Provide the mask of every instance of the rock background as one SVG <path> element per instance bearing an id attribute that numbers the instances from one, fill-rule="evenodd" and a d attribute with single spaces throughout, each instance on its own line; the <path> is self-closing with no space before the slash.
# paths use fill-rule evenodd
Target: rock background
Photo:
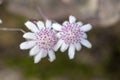
<path id="1" fill-rule="evenodd" d="M 4 23 L 0 24 L 0 28 L 5 27 L 10 28 L 14 27 L 15 28 L 21 28 L 25 30 L 26 31 L 28 31 L 24 24 L 27 20 L 31 19 L 42 19 L 36 8 L 37 3 L 38 4 L 48 18 L 55 20 L 61 23 L 62 22 L 67 19 L 70 14 L 75 15 L 78 19 L 85 23 L 92 23 L 93 27 L 91 31 L 87 33 L 88 35 L 88 39 L 92 44 L 92 49 L 88 49 L 82 46 L 82 50 L 78 52 L 76 52 L 75 59 L 71 60 L 68 59 L 67 51 L 62 54 L 58 51 L 56 54 L 57 59 L 52 63 L 48 62 L 48 58 L 42 59 L 40 63 L 36 64 L 33 63 L 33 58 L 28 55 L 29 50 L 23 51 L 19 49 L 19 44 L 24 41 L 25 41 L 22 36 L 23 34 L 20 32 L 0 31 L 0 80 L 120 80 L 120 27 L 120 23 L 119 18 L 120 20 L 120 8 L 120 0 L 0 0 L 0 2 L 3 1 L 3 2 L 0 6 L 0 20 L 1 18 L 3 22 Z"/>
<path id="2" fill-rule="evenodd" d="M 50 18 L 51 19 L 57 20 L 59 21 L 61 19 L 66 18 L 70 15 L 73 15 L 80 19 L 79 20 L 87 22 L 91 22 L 93 24 L 97 26 L 97 25 L 106 27 L 107 26 L 113 25 L 119 21 L 120 19 L 120 0 L 9 0 L 5 1 L 9 4 L 7 4 L 7 9 L 12 12 L 15 13 L 20 14 L 24 16 L 26 16 L 30 18 L 40 18 L 40 14 L 37 11 L 36 6 L 38 6 L 42 9 L 46 16 Z"/>

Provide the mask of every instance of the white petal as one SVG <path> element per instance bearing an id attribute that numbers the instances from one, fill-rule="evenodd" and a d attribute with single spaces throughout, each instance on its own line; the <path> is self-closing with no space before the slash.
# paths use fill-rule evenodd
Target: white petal
<path id="1" fill-rule="evenodd" d="M 76 19 L 74 16 L 70 16 L 69 18 L 69 22 L 72 23 L 73 23 L 77 20 Z"/>
<path id="2" fill-rule="evenodd" d="M 78 43 L 74 44 L 77 51 L 80 51 L 81 47 L 82 48 L 80 44 L 81 43 Z"/>
<path id="3" fill-rule="evenodd" d="M 49 60 L 50 62 L 54 61 L 56 57 L 54 52 L 53 51 L 52 49 L 50 52 L 49 50 L 48 57 L 49 55 Z"/>
<path id="4" fill-rule="evenodd" d="M 87 25 L 83 25 L 80 29 L 84 31 L 85 32 L 86 32 L 92 29 L 92 25 L 90 24 L 85 24 Z"/>
<path id="5" fill-rule="evenodd" d="M 36 41 L 27 41 L 20 44 L 20 49 L 24 49 L 22 50 L 26 49 L 29 49 L 33 47 L 36 43 Z"/>
<path id="6" fill-rule="evenodd" d="M 34 63 L 38 63 L 42 58 L 42 56 L 43 52 L 41 50 L 34 58 Z"/>
<path id="7" fill-rule="evenodd" d="M 52 22 L 50 20 L 46 20 L 46 28 L 51 28 L 51 26 Z"/>
<path id="8" fill-rule="evenodd" d="M 42 55 L 43 58 L 47 56 L 47 53 L 45 51 Z"/>
<path id="9" fill-rule="evenodd" d="M 85 39 L 81 39 L 81 44 L 88 48 L 91 48 L 92 47 L 91 43 L 87 40 Z"/>
<path id="10" fill-rule="evenodd" d="M 57 23 L 53 23 L 52 28 L 58 31 L 60 31 L 62 27 L 61 25 Z"/>
<path id="11" fill-rule="evenodd" d="M 38 29 L 35 24 L 29 21 L 28 20 L 25 24 L 27 28 L 33 32 L 38 32 Z"/>
<path id="12" fill-rule="evenodd" d="M 39 53 L 40 49 L 39 50 L 39 46 L 35 46 L 30 50 L 29 55 L 32 56 L 33 56 Z"/>
<path id="13" fill-rule="evenodd" d="M 82 22 L 78 22 L 75 24 L 78 24 L 80 27 L 84 24 Z"/>
<path id="14" fill-rule="evenodd" d="M 61 37 L 60 33 L 57 33 L 56 35 L 59 39 Z"/>
<path id="15" fill-rule="evenodd" d="M 23 37 L 27 39 L 36 39 L 36 37 L 34 33 L 28 32 L 24 34 Z"/>
<path id="16" fill-rule="evenodd" d="M 64 26 L 68 24 L 66 23 L 70 23 L 68 21 L 64 21 L 62 25 L 64 25 Z"/>
<path id="17" fill-rule="evenodd" d="M 64 43 L 66 42 L 63 42 L 61 48 L 60 47 L 61 52 L 63 52 L 67 50 L 68 46 L 68 45 Z"/>
<path id="18" fill-rule="evenodd" d="M 82 37 L 85 38 L 87 38 L 87 34 L 85 33 L 83 33 Z"/>
<path id="19" fill-rule="evenodd" d="M 69 59 L 73 59 L 75 54 L 75 47 L 72 43 L 69 48 L 68 53 Z"/>
<path id="20" fill-rule="evenodd" d="M 54 51 L 57 51 L 60 47 L 62 45 L 63 41 L 61 38 L 55 45 L 54 47 Z"/>
<path id="21" fill-rule="evenodd" d="M 44 23 L 42 21 L 38 21 L 37 24 L 38 28 L 40 29 L 44 28 Z"/>

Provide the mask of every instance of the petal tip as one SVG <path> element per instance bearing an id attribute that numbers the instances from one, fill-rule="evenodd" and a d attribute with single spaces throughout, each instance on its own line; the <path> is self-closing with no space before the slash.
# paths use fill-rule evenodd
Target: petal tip
<path id="1" fill-rule="evenodd" d="M 75 49 L 74 45 L 70 45 L 68 52 L 69 59 L 73 59 L 75 55 Z"/>
<path id="2" fill-rule="evenodd" d="M 92 48 L 92 47 L 91 43 L 88 47 L 88 48 Z"/>
<path id="3" fill-rule="evenodd" d="M 91 28 L 92 28 L 92 25 L 90 24 L 86 24 Z"/>
<path id="4" fill-rule="evenodd" d="M 73 57 L 69 57 L 70 60 L 73 60 L 75 58 Z"/>
<path id="5" fill-rule="evenodd" d="M 55 58 L 53 59 L 47 59 L 51 62 L 52 62 L 56 59 Z"/>
<path id="6" fill-rule="evenodd" d="M 34 60 L 35 65 L 36 64 L 40 62 L 39 61 Z"/>
<path id="7" fill-rule="evenodd" d="M 28 21 L 27 21 L 23 24 L 25 24 L 25 26 L 30 25 L 28 24 L 32 22 Z"/>
<path id="8" fill-rule="evenodd" d="M 76 17 L 75 17 L 72 15 L 70 15 L 69 18 L 69 22 L 72 23 L 76 21 Z"/>
<path id="9" fill-rule="evenodd" d="M 36 64 L 40 62 L 41 59 L 39 59 L 35 57 L 34 60 L 35 65 Z"/>
<path id="10" fill-rule="evenodd" d="M 25 49 L 23 45 L 23 44 L 22 42 L 19 46 L 19 47 L 21 50 Z"/>

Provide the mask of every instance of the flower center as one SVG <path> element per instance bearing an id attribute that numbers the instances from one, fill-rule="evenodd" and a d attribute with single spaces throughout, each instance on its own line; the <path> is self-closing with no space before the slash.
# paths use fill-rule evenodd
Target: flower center
<path id="1" fill-rule="evenodd" d="M 63 25 L 62 29 L 60 33 L 61 37 L 61 39 L 65 41 L 66 44 L 71 45 L 69 44 L 79 43 L 81 39 L 83 33 L 84 32 L 80 30 L 80 26 L 78 24 L 74 23 L 66 23 L 66 25 Z"/>
<path id="2" fill-rule="evenodd" d="M 36 34 L 36 39 L 37 37 L 36 41 L 37 40 L 36 44 L 38 45 L 40 49 L 43 49 L 48 51 L 52 49 L 56 43 L 57 41 L 57 37 L 55 35 L 56 33 L 52 30 L 48 28 L 44 28 L 42 29 L 38 32 Z"/>

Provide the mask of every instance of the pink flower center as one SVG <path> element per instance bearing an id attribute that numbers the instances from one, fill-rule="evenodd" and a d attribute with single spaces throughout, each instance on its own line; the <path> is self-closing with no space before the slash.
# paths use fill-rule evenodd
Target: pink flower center
<path id="1" fill-rule="evenodd" d="M 69 44 L 79 43 L 81 39 L 81 38 L 83 35 L 83 31 L 80 30 L 80 26 L 78 24 L 74 23 L 66 23 L 66 24 L 62 26 L 62 29 L 60 33 L 61 37 L 61 39 L 65 41 L 66 44 L 71 45 Z"/>
<path id="2" fill-rule="evenodd" d="M 48 51 L 52 49 L 56 43 L 57 42 L 57 38 L 55 34 L 56 34 L 54 31 L 48 28 L 44 28 L 42 29 L 38 32 L 36 34 L 36 39 L 37 37 L 36 41 L 37 40 L 36 44 L 38 45 L 40 49 L 43 49 Z"/>

